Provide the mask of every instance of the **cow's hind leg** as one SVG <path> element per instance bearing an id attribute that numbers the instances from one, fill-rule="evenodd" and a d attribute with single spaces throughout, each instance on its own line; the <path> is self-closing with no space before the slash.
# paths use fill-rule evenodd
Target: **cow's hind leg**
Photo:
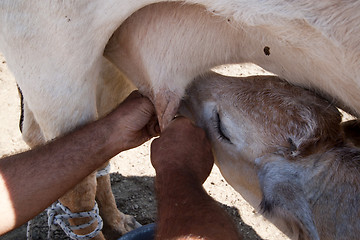
<path id="1" fill-rule="evenodd" d="M 117 208 L 114 196 L 111 189 L 110 175 L 108 174 L 101 176 L 97 177 L 97 183 L 96 200 L 99 206 L 101 217 L 102 215 L 104 225 L 103 228 L 103 233 L 108 240 L 113 239 L 118 239 L 121 235 L 134 229 L 141 226 L 135 219 L 133 216 L 127 215 L 119 211 Z M 106 165 L 103 166 L 106 167 Z"/>
<path id="2" fill-rule="evenodd" d="M 65 206 L 73 213 L 83 213 L 90 212 L 94 211 L 96 190 L 96 173 L 92 173 L 58 200 Z M 86 227 L 79 229 L 74 229 L 73 232 L 78 235 L 87 235 L 93 232 L 95 236 L 91 239 L 100 240 L 105 239 L 101 231 L 101 227 L 102 223 L 98 222 L 95 218 L 87 217 L 79 218 L 75 217 L 69 219 L 69 223 L 73 226 L 78 226 L 83 225 Z M 96 220 L 91 223 L 92 219 Z M 90 226 L 86 226 L 88 224 Z"/>
<path id="3" fill-rule="evenodd" d="M 68 208 L 74 213 L 79 212 L 84 212 L 92 210 L 94 207 L 95 203 L 96 185 L 95 174 L 91 174 L 80 183 L 73 189 L 66 194 L 61 199 L 62 204 Z M 28 145 L 32 148 L 45 143 L 45 139 L 39 125 L 35 119 L 32 112 L 29 108 L 25 99 L 22 104 L 23 110 L 23 119 L 21 125 L 22 130 L 23 138 Z M 84 235 L 89 233 L 94 230 L 97 226 L 97 222 L 95 222 L 88 227 L 81 230 L 74 230 L 74 233 L 77 234 Z M 73 225 L 77 225 L 89 222 L 90 218 L 83 218 L 81 219 L 71 219 L 69 222 Z M 101 232 L 93 239 L 104 239 L 104 238 Z"/>
<path id="4" fill-rule="evenodd" d="M 104 221 L 103 233 L 107 239 L 116 239 L 121 235 L 140 226 L 140 224 L 135 221 L 134 217 L 124 214 L 117 209 L 116 203 L 111 188 L 110 177 L 108 174 L 97 178 L 97 189 L 96 198 L 99 205 L 100 213 Z M 97 111 L 99 116 L 103 116 L 113 109 L 127 97 L 135 88 L 117 68 L 107 60 L 103 58 L 100 82 L 97 88 Z M 103 166 L 105 168 L 107 164 Z"/>
<path id="5" fill-rule="evenodd" d="M 44 143 L 48 140 L 52 139 L 59 135 L 63 134 L 70 129 L 74 128 L 74 126 L 68 126 L 76 122 L 79 124 L 83 124 L 92 120 L 96 119 L 95 94 L 88 94 L 92 92 L 86 89 L 78 88 L 85 91 L 79 91 L 78 96 L 74 96 L 73 103 L 66 103 L 64 100 L 60 101 L 56 99 L 48 100 L 44 99 L 43 102 L 48 104 L 44 104 L 43 105 L 45 111 L 56 113 L 52 116 L 55 121 L 48 121 L 49 115 L 39 114 L 39 111 L 33 112 L 27 101 L 27 96 L 29 96 L 29 91 L 24 91 L 24 107 L 22 128 L 23 132 L 23 137 L 30 147 L 35 147 Z M 59 201 L 73 213 L 85 212 L 93 210 L 95 204 L 96 186 L 95 172 L 87 177 L 73 189 L 64 195 Z M 85 235 L 89 233 L 98 226 L 98 222 L 96 221 L 89 226 L 83 229 L 73 230 L 75 234 Z M 89 221 L 89 218 L 76 218 L 69 221 L 71 225 L 78 225 Z M 63 106 L 56 105 L 57 112 L 51 111 L 54 106 L 48 105 L 54 103 L 60 103 L 65 102 Z M 100 231 L 94 239 L 105 239 Z M 39 109 L 40 105 L 36 105 L 35 109 Z M 63 222 L 67 223 L 66 218 Z M 73 118 L 75 114 L 76 119 Z M 41 97 L 44 95 L 38 95 Z"/>
<path id="6" fill-rule="evenodd" d="M 71 97 L 71 105 L 64 103 L 66 107 L 57 106 L 58 111 L 61 115 L 52 122 L 45 118 L 45 122 L 39 115 L 40 125 L 30 109 L 25 99 L 23 103 L 23 120 L 22 125 L 23 133 L 23 137 L 30 147 L 34 147 L 45 143 L 47 139 L 51 139 L 70 127 L 74 121 L 72 113 L 74 112 L 67 106 L 71 106 L 78 113 L 82 113 L 87 116 L 80 121 L 80 124 L 95 119 L 97 115 L 103 116 L 121 102 L 134 88 L 125 78 L 125 77 L 105 61 L 103 61 L 100 80 L 97 84 L 92 86 L 91 89 L 97 89 L 97 93 L 92 95 L 86 88 L 79 88 L 78 94 Z M 117 209 L 113 195 L 112 195 L 109 176 L 100 177 L 98 180 L 99 187 L 96 186 L 95 174 L 92 174 L 61 198 L 61 202 L 73 212 L 85 212 L 94 208 L 96 191 L 98 191 L 98 203 L 101 215 L 104 220 L 104 226 L 105 234 L 111 239 L 127 232 L 139 226 L 133 217 L 123 214 Z M 87 234 L 96 228 L 97 223 L 94 223 L 90 226 L 82 230 L 73 231 L 78 234 Z M 69 220 L 74 225 L 83 223 L 90 219 Z M 48 103 L 64 102 L 63 98 L 62 101 L 42 101 Z M 103 239 L 101 232 L 96 238 Z M 87 103 L 84 105 L 77 105 L 78 102 Z M 56 108 L 51 104 L 50 108 Z"/>

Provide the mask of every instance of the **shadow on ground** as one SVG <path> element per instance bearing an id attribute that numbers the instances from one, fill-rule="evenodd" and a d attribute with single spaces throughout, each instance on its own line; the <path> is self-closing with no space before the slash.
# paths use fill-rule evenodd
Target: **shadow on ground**
<path id="1" fill-rule="evenodd" d="M 153 185 L 154 181 L 154 177 L 141 177 L 135 176 L 125 177 L 117 173 L 112 173 L 111 176 L 112 188 L 116 201 L 117 206 L 123 213 L 134 215 L 138 222 L 144 225 L 154 222 L 156 219 L 156 202 Z M 237 224 L 239 230 L 246 240 L 261 240 L 261 239 L 252 228 L 244 223 L 241 218 L 237 208 L 221 204 L 224 209 L 229 213 Z M 32 230 L 33 240 L 42 240 L 47 238 L 48 229 L 46 211 L 45 211 L 35 217 L 33 221 Z M 0 237 L 1 240 L 26 239 L 26 224 L 5 235 Z M 56 230 L 53 235 L 53 240 L 64 240 L 68 239 L 61 230 Z"/>

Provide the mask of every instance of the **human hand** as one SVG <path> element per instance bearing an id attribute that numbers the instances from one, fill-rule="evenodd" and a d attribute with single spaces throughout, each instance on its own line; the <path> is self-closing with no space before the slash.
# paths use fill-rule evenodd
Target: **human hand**
<path id="1" fill-rule="evenodd" d="M 137 91 L 133 91 L 112 113 L 107 116 L 108 120 L 113 124 L 111 136 L 113 143 L 118 145 L 121 149 L 121 151 L 127 150 L 138 146 L 145 142 L 151 138 L 158 135 L 160 131 L 158 124 L 154 106 L 148 98 L 143 96 Z"/>
<path id="2" fill-rule="evenodd" d="M 151 160 L 158 176 L 164 173 L 169 174 L 173 171 L 175 173 L 181 171 L 189 172 L 197 178 L 202 184 L 209 175 L 214 162 L 210 144 L 204 132 L 201 128 L 194 126 L 191 121 L 183 117 L 178 117 L 171 122 L 158 139 L 156 139 L 152 142 L 151 149 Z"/>

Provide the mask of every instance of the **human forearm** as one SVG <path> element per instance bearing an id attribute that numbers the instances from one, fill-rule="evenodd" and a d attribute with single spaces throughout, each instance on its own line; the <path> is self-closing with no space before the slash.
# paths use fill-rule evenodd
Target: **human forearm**
<path id="1" fill-rule="evenodd" d="M 237 232 L 236 228 L 231 219 L 224 211 L 202 188 L 202 184 L 210 174 L 214 161 L 210 145 L 203 130 L 195 126 L 187 119 L 179 117 L 172 121 L 166 130 L 162 133 L 160 137 L 152 142 L 151 151 L 151 160 L 156 172 L 156 191 L 158 202 L 158 214 L 157 239 L 174 239 L 178 240 L 185 239 L 220 239 L 240 239 Z"/>
<path id="2" fill-rule="evenodd" d="M 106 119 L 91 124 L 64 137 L 56 140 L 46 145 L 33 150 L 5 158 L 0 160 L 0 172 L 1 176 L 0 185 L 0 232 L 1 234 L 9 230 L 22 224 L 40 212 L 89 174 L 94 171 L 104 162 L 117 153 L 114 148 L 108 141 L 107 137 L 110 129 L 101 121 L 106 121 Z"/>
<path id="3" fill-rule="evenodd" d="M 111 158 L 120 152 L 140 145 L 158 133 L 154 108 L 149 99 L 134 91 L 120 106 L 107 116 L 82 128 L 35 149 L 27 152 L 6 158 L 0 160 L 0 235 L 20 225 L 35 216 L 79 182 Z"/>
<path id="4" fill-rule="evenodd" d="M 193 176 L 180 170 L 175 173 L 169 172 L 162 175 L 157 175 L 156 180 L 156 191 L 158 199 L 158 218 L 157 239 L 186 239 L 207 239 L 215 240 L 220 239 L 240 239 L 236 228 L 231 219 L 223 209 L 218 204 L 218 203 L 209 196 L 198 181 Z"/>

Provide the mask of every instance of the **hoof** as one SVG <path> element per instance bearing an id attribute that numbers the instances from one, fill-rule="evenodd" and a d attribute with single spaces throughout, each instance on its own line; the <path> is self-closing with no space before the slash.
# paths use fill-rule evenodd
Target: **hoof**
<path id="1" fill-rule="evenodd" d="M 114 240 L 119 239 L 119 237 L 129 232 L 142 226 L 141 224 L 137 222 L 133 216 L 120 213 L 121 217 L 119 222 L 114 223 L 109 226 L 108 224 L 104 224 L 103 233 L 106 239 L 109 240 Z"/>

